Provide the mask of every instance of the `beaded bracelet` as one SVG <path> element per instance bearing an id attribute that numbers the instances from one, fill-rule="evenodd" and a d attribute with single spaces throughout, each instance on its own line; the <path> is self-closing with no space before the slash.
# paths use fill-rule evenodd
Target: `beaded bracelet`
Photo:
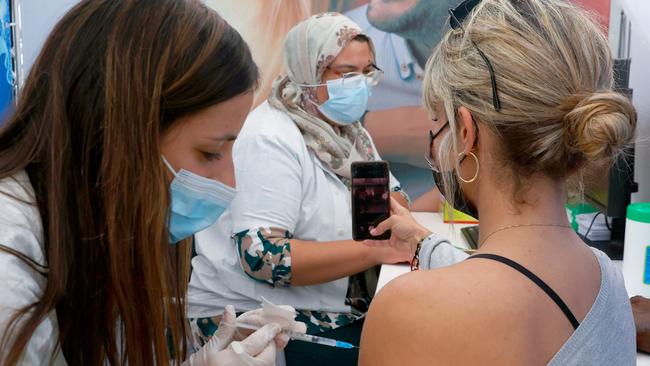
<path id="1" fill-rule="evenodd" d="M 416 246 L 415 253 L 413 258 L 411 261 L 411 271 L 414 271 L 419 269 L 419 255 L 423 241 L 427 239 L 431 234 L 431 232 L 429 232 L 419 240 Z"/>

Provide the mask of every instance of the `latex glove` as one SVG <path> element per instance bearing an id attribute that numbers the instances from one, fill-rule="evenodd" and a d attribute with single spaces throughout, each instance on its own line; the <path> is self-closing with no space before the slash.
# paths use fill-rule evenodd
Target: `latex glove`
<path id="1" fill-rule="evenodd" d="M 279 333 L 282 328 L 277 324 L 269 323 L 257 330 L 241 341 L 235 340 L 237 330 L 235 312 L 232 306 L 228 305 L 223 314 L 218 330 L 202 348 L 182 364 L 184 366 L 275 366 L 276 352 L 276 346 L 273 340 Z"/>
<path id="2" fill-rule="evenodd" d="M 282 331 L 290 331 L 302 333 L 306 333 L 306 323 L 295 321 L 296 313 L 295 309 L 288 305 L 276 305 L 262 297 L 262 308 L 249 311 L 242 314 L 237 318 L 237 323 L 243 323 L 258 326 L 262 326 L 271 323 L 278 324 Z M 286 334 L 280 333 L 275 339 L 276 345 L 280 348 L 284 348 L 287 344 L 290 338 Z M 239 330 L 240 335 L 247 330 Z"/>

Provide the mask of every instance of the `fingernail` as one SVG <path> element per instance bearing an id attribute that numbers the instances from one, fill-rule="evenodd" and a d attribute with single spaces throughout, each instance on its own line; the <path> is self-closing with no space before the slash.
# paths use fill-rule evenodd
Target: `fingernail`
<path id="1" fill-rule="evenodd" d="M 377 229 L 372 229 L 370 232 L 371 235 L 376 235 L 377 233 Z"/>

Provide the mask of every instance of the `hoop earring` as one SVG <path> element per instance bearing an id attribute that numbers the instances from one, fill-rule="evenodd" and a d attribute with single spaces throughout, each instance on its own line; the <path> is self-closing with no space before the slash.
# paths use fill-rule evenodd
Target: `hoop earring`
<path id="1" fill-rule="evenodd" d="M 456 164 L 457 177 L 464 183 L 471 183 L 477 180 L 479 173 L 480 168 L 479 161 L 477 157 L 474 153 L 470 151 L 469 153 L 461 152 L 458 156 Z M 460 174 L 460 168 L 459 166 L 465 156 L 469 156 L 468 155 L 472 157 L 476 163 L 476 171 L 474 175 L 471 179 L 467 180 L 463 178 Z"/>

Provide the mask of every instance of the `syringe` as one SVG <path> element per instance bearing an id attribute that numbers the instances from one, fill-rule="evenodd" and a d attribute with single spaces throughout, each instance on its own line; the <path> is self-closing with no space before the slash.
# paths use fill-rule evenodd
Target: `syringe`
<path id="1" fill-rule="evenodd" d="M 292 331 L 282 331 L 282 333 L 288 336 L 293 340 L 319 344 L 334 347 L 346 349 L 359 348 L 358 346 L 355 346 L 349 343 L 329 338 L 315 336 Z M 252 330 L 256 330 L 260 328 L 260 326 L 243 323 L 237 323 L 237 327 L 240 328 Z"/>

